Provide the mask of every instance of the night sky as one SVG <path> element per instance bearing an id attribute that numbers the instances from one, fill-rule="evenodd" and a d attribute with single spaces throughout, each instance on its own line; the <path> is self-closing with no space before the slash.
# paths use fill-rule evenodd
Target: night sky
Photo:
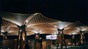
<path id="1" fill-rule="evenodd" d="M 30 13 L 28 14 L 32 13 L 39 12 L 46 16 L 47 17 L 60 20 L 65 21 L 69 21 L 74 22 L 79 21 L 84 24 L 88 24 L 87 20 L 88 22 L 88 12 L 87 14 L 88 10 L 88 4 L 87 6 L 88 2 L 87 4 L 88 1 L 86 0 L 0 0 L 0 12 L 6 12 L 21 13 Z"/>

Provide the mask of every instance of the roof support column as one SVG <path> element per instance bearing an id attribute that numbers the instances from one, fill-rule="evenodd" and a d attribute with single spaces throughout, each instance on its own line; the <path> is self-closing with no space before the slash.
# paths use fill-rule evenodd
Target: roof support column
<path id="1" fill-rule="evenodd" d="M 86 31 L 80 31 L 81 35 L 80 33 L 80 40 L 81 44 L 84 44 L 85 43 L 84 39 L 85 40 L 84 32 Z"/>
<path id="2" fill-rule="evenodd" d="M 60 33 L 61 41 L 60 39 L 61 45 L 61 49 L 63 49 L 63 46 L 65 46 L 65 49 L 67 49 L 67 47 L 64 37 L 64 33 L 63 32 L 64 28 L 62 29 L 58 29 L 58 36 Z M 56 48 L 58 49 L 58 47 Z"/>
<path id="3" fill-rule="evenodd" d="M 26 26 L 24 25 L 20 26 L 17 27 L 19 27 L 18 38 L 18 45 L 17 49 L 25 49 L 26 41 L 26 29 L 25 31 Z"/>

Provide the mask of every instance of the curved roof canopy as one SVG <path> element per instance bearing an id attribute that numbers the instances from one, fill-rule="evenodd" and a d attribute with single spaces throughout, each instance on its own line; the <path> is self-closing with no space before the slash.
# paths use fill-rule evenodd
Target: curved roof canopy
<path id="1" fill-rule="evenodd" d="M 13 34 L 14 34 L 14 35 L 18 33 L 18 29 L 16 25 L 16 24 L 13 23 L 9 21 L 2 19 L 2 21 L 1 32 L 8 32 L 9 35 Z M 15 29 L 14 30 L 14 28 L 15 28 Z M 12 34 L 10 34 L 10 33 L 11 33 Z"/>
<path id="2" fill-rule="evenodd" d="M 25 20 L 32 14 L 25 14 L 13 13 L 0 13 L 0 14 L 2 17 L 2 19 L 4 19 L 13 23 L 19 25 L 19 26 L 24 25 Z"/>
<path id="3" fill-rule="evenodd" d="M 77 27 L 79 30 L 80 31 L 88 31 L 88 26 L 81 26 Z"/>
<path id="4" fill-rule="evenodd" d="M 45 23 L 49 23 L 53 24 L 59 21 L 54 19 L 53 19 L 45 17 L 45 16 L 40 13 L 34 13 L 34 14 L 30 16 L 30 17 L 26 19 L 26 22 L 29 24 L 27 25 L 28 27 L 32 25 L 37 25 L 43 23 L 44 24 Z"/>
<path id="5" fill-rule="evenodd" d="M 55 33 L 56 35 L 57 31 L 57 28 L 61 29 L 64 28 L 64 34 L 70 34 L 68 35 L 74 34 L 75 31 L 75 34 L 78 34 L 79 32 L 77 28 L 75 27 L 74 27 L 73 23 L 69 22 L 65 22 L 56 20 L 54 19 L 48 18 L 41 14 L 41 13 L 28 14 L 24 14 L 10 13 L 6 13 L 2 14 L 2 19 L 3 17 L 2 23 L 3 21 L 2 26 L 2 28 L 6 28 L 1 30 L 5 30 L 7 27 L 10 28 L 8 32 L 10 33 L 8 34 L 13 34 L 17 35 L 19 30 L 19 27 L 18 29 L 17 25 L 21 26 L 22 25 L 26 25 L 27 26 L 26 29 L 27 35 L 31 35 L 36 33 L 45 34 L 54 34 Z"/>
<path id="6" fill-rule="evenodd" d="M 76 27 L 72 27 L 74 28 L 71 28 L 64 30 L 64 34 L 71 35 L 81 34 L 80 33 L 80 32 L 78 28 Z"/>
<path id="7" fill-rule="evenodd" d="M 30 16 L 30 14 L 25 14 L 11 13 L 2 13 L 2 18 L 3 18 L 2 22 L 3 20 L 2 27 L 3 28 L 7 27 L 11 27 L 10 28 L 8 32 L 11 34 L 17 34 L 19 29 L 17 27 L 18 24 L 20 26 L 24 24 L 28 26 L 26 29 L 26 32 L 29 34 L 27 35 L 34 34 L 36 30 L 41 29 L 39 30 L 44 31 L 46 28 L 51 30 L 56 28 L 55 27 L 55 26 L 51 24 L 55 24 L 58 20 L 51 19 L 44 16 L 40 13 L 36 13 Z M 49 33 L 48 31 L 47 34 Z M 2 29 L 2 30 L 3 30 L 4 29 Z M 53 32 L 53 31 L 52 30 L 52 32 Z"/>
<path id="8" fill-rule="evenodd" d="M 58 21 L 56 25 L 56 26 L 58 29 L 62 29 L 67 27 L 73 23 L 69 22 Z"/>

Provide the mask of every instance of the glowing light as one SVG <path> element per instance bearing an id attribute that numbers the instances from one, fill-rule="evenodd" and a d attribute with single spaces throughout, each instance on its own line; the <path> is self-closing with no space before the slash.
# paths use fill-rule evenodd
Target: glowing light
<path id="1" fill-rule="evenodd" d="M 86 31 L 87 28 L 82 28 L 81 31 Z"/>
<path id="2" fill-rule="evenodd" d="M 79 34 L 79 29 L 76 27 L 75 29 L 71 31 L 69 35 L 74 35 Z"/>
<path id="3" fill-rule="evenodd" d="M 20 33 L 22 31 L 20 28 Z"/>
<path id="4" fill-rule="evenodd" d="M 40 32 L 37 30 L 33 30 L 33 32 L 37 34 L 38 33 Z"/>
<path id="5" fill-rule="evenodd" d="M 70 24 L 72 23 L 68 22 L 62 22 L 60 20 L 57 24 L 57 28 L 62 29 L 66 27 Z"/>
<path id="6" fill-rule="evenodd" d="M 7 32 L 11 35 L 18 35 L 18 31 L 11 31 L 13 30 Z"/>
<path id="7" fill-rule="evenodd" d="M 76 35 L 77 33 L 78 32 L 74 31 L 69 34 L 71 35 Z"/>
<path id="8" fill-rule="evenodd" d="M 34 16 L 39 14 L 41 13 L 35 13 Z"/>
<path id="9" fill-rule="evenodd" d="M 27 23 L 28 23 L 28 20 L 24 21 Z"/>
<path id="10" fill-rule="evenodd" d="M 88 26 L 82 26 L 78 27 L 79 31 L 87 31 L 88 27 Z"/>
<path id="11" fill-rule="evenodd" d="M 27 20 L 26 21 L 25 20 L 26 26 L 29 20 Z"/>
<path id="12" fill-rule="evenodd" d="M 38 39 L 39 39 L 39 35 L 36 35 L 35 38 Z"/>
<path id="13" fill-rule="evenodd" d="M 72 35 L 75 35 L 77 33 L 72 33 Z"/>
<path id="14" fill-rule="evenodd" d="M 6 32 L 3 30 L 1 30 L 1 32 Z"/>

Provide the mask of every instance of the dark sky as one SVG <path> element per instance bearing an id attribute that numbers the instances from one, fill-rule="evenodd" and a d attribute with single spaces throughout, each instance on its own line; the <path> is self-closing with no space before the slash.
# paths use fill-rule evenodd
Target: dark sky
<path id="1" fill-rule="evenodd" d="M 75 22 L 76 21 L 80 21 L 81 23 L 88 24 L 87 20 L 88 22 L 88 18 L 87 15 L 88 17 L 87 11 L 88 11 L 87 7 L 88 7 L 87 3 L 88 1 L 86 0 L 0 0 L 0 11 L 3 12 L 11 12 L 15 13 L 13 12 L 18 13 L 31 13 L 40 12 L 44 15 L 50 18 L 61 20 L 66 21 L 71 21 Z"/>

